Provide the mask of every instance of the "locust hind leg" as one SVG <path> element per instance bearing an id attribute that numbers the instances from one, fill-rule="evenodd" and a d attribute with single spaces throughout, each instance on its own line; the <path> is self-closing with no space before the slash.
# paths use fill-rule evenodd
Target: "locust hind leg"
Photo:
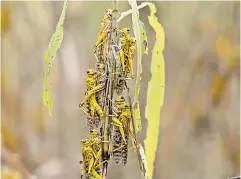
<path id="1" fill-rule="evenodd" d="M 125 60 L 125 55 L 123 50 L 121 49 L 119 53 L 120 53 L 120 59 L 123 71 L 125 71 L 125 62 L 124 64 Z"/>
<path id="2" fill-rule="evenodd" d="M 96 100 L 92 102 L 92 105 L 94 109 L 97 113 L 99 116 L 99 117 L 101 121 L 104 117 L 104 113 L 100 106 L 97 102 Z"/>
<path id="3" fill-rule="evenodd" d="M 93 169 L 91 172 L 92 176 L 96 179 L 104 179 Z"/>
<path id="4" fill-rule="evenodd" d="M 101 46 L 101 44 L 103 41 L 107 36 L 107 32 L 104 32 L 100 34 L 97 40 L 95 47 L 96 49 L 100 44 Z"/>

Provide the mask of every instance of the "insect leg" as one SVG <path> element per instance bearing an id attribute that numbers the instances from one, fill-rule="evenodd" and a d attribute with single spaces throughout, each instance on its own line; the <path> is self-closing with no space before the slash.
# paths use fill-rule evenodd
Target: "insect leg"
<path id="1" fill-rule="evenodd" d="M 131 78 L 133 78 L 134 74 L 133 70 L 133 66 L 132 62 L 133 60 L 131 55 L 129 55 L 128 62 L 128 68 L 131 73 Z"/>
<path id="2" fill-rule="evenodd" d="M 121 49 L 119 53 L 120 53 L 120 59 L 123 71 L 125 71 L 125 67 L 124 63 L 125 59 L 124 51 Z"/>
<path id="3" fill-rule="evenodd" d="M 95 158 L 91 158 L 90 162 L 89 163 L 88 170 L 88 174 L 90 174 L 92 169 L 93 169 L 94 159 Z"/>
<path id="4" fill-rule="evenodd" d="M 104 179 L 94 170 L 92 170 L 91 173 L 94 177 L 96 179 Z"/>
<path id="5" fill-rule="evenodd" d="M 104 112 L 103 111 L 99 105 L 96 101 L 96 99 L 93 103 L 93 107 L 95 111 L 96 109 L 96 111 L 99 116 L 99 117 L 101 121 L 104 117 Z"/>
<path id="6" fill-rule="evenodd" d="M 102 150 L 100 149 L 97 154 L 96 156 L 96 160 L 94 165 L 96 165 L 96 164 L 99 160 L 101 156 L 102 152 Z"/>
<path id="7" fill-rule="evenodd" d="M 123 140 L 126 142 L 125 137 L 125 133 L 124 132 L 122 123 L 115 117 L 113 117 L 112 120 L 116 123 L 117 123 L 118 126 Z M 115 124 L 114 123 L 114 125 L 115 125 Z"/>
<path id="8" fill-rule="evenodd" d="M 80 104 L 81 105 L 83 105 L 91 96 L 99 91 L 103 90 L 105 87 L 105 85 L 104 84 L 100 84 L 93 89 L 87 92 L 85 97 Z"/>

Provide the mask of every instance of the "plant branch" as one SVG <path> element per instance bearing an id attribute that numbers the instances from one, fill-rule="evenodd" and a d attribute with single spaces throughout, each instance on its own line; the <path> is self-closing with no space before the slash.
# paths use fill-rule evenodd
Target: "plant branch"
<path id="1" fill-rule="evenodd" d="M 115 56 L 112 47 L 116 44 L 117 40 L 117 12 L 118 14 L 117 5 L 117 0 L 114 0 L 113 3 L 114 9 L 113 7 L 112 22 L 110 40 L 108 47 L 108 52 L 107 59 L 109 63 L 110 66 L 109 67 L 110 71 L 109 72 L 108 88 L 107 90 L 109 91 L 107 96 L 108 100 L 107 105 L 108 103 L 108 109 L 107 114 L 108 114 L 105 120 L 104 127 L 104 141 L 109 141 L 110 139 L 110 131 L 109 127 L 110 123 L 112 120 L 112 105 L 114 90 L 114 84 L 116 75 L 115 73 L 116 69 Z M 109 142 L 107 142 L 103 144 L 103 160 L 106 161 L 103 165 L 102 170 L 102 177 L 105 179 L 107 178 L 108 165 L 109 155 L 110 155 L 109 148 Z"/>
<path id="2" fill-rule="evenodd" d="M 130 10 L 123 12 L 122 12 L 120 17 L 118 18 L 117 23 L 119 23 L 122 19 L 130 14 L 132 14 L 133 10 L 131 8 Z M 143 3 L 137 7 L 138 10 L 142 8 L 151 4 L 150 2 L 145 2 Z"/>

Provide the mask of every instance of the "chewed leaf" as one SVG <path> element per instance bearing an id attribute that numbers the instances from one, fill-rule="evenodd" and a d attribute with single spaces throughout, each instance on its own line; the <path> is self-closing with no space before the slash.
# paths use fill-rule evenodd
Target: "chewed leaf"
<path id="1" fill-rule="evenodd" d="M 151 72 L 152 75 L 148 85 L 147 98 L 145 113 L 148 123 L 146 134 L 146 139 L 144 143 L 145 145 L 145 151 L 147 160 L 148 170 L 148 178 L 152 179 L 153 173 L 154 164 L 155 156 L 157 148 L 159 131 L 160 115 L 161 109 L 163 105 L 164 96 L 165 76 L 165 70 L 163 52 L 164 48 L 165 36 L 164 31 L 162 25 L 158 21 L 157 17 L 155 16 L 156 8 L 154 4 L 149 4 L 150 11 L 150 15 L 148 18 L 150 24 L 154 30 L 156 34 L 156 42 L 153 49 L 152 53 Z"/>
<path id="2" fill-rule="evenodd" d="M 141 37 L 141 45 L 142 47 L 141 49 L 142 55 L 143 53 L 148 54 L 148 42 L 145 28 L 144 23 L 143 24 L 140 20 L 139 22 Z"/>
<path id="3" fill-rule="evenodd" d="M 53 34 L 49 43 L 48 48 L 45 54 L 45 60 L 46 66 L 44 83 L 42 99 L 43 99 L 43 104 L 49 108 L 49 113 L 52 117 L 52 94 L 51 96 L 52 90 L 52 84 L 51 79 L 53 60 L 55 59 L 57 52 L 59 49 L 61 45 L 63 38 L 64 32 L 63 25 L 65 17 L 65 13 L 67 6 L 67 0 L 65 0 L 60 18 L 56 27 L 55 33 Z"/>
<path id="4" fill-rule="evenodd" d="M 134 118 L 135 128 L 136 132 L 137 132 L 141 131 L 142 127 L 141 123 L 140 110 L 139 103 L 138 101 L 136 109 L 134 109 L 133 114 Z"/>

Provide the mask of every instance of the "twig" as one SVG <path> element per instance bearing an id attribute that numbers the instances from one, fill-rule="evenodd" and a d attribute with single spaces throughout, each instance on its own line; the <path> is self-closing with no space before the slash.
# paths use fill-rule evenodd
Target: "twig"
<path id="1" fill-rule="evenodd" d="M 122 12 L 120 17 L 118 18 L 117 23 L 119 23 L 123 18 L 132 13 L 133 10 L 131 9 L 125 12 Z M 145 2 L 143 3 L 137 7 L 138 10 L 146 6 L 152 4 L 148 2 Z"/>
<path id="2" fill-rule="evenodd" d="M 113 53 L 112 46 L 114 44 L 116 44 L 117 40 L 117 11 L 117 1 L 115 0 L 113 2 L 114 6 L 113 10 L 112 21 L 111 31 L 110 42 L 111 47 L 108 48 L 108 52 L 107 61 L 108 61 L 110 66 L 109 67 L 110 70 L 108 75 L 111 77 L 108 79 L 108 83 L 109 85 L 107 90 L 109 91 L 108 94 L 108 96 L 105 96 L 110 100 L 107 100 L 108 108 L 108 116 L 105 120 L 104 127 L 104 141 L 109 141 L 110 136 L 109 132 L 109 125 L 112 120 L 112 105 L 114 89 L 114 82 L 116 75 L 114 72 L 115 72 L 115 57 Z M 103 161 L 107 161 L 102 165 L 102 177 L 105 179 L 107 178 L 107 174 L 108 162 L 110 154 L 109 149 L 109 143 L 104 143 L 103 146 L 103 155 L 102 157 Z"/>

